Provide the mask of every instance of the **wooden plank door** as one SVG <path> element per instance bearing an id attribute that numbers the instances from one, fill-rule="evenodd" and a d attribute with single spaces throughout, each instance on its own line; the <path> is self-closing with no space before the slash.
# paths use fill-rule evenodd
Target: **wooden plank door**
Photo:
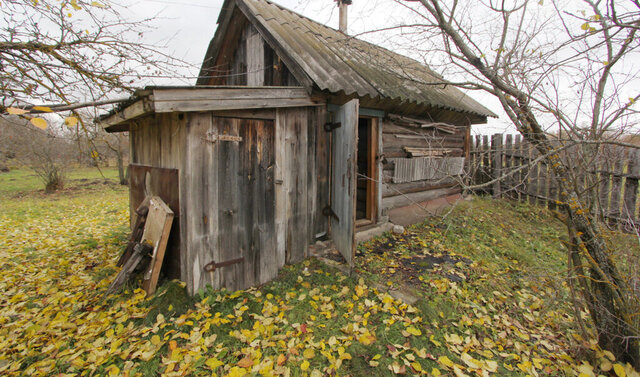
<path id="1" fill-rule="evenodd" d="M 334 113 L 334 122 L 339 122 L 341 126 L 332 130 L 332 159 L 331 208 L 336 216 L 330 216 L 332 238 L 336 247 L 350 266 L 353 266 L 353 260 L 355 249 L 355 220 L 357 157 L 356 151 L 357 145 L 358 115 L 359 101 L 354 99 L 339 107 Z"/>
<path id="2" fill-rule="evenodd" d="M 257 120 L 214 117 L 214 124 L 218 125 L 219 135 L 227 135 L 240 141 L 217 141 L 219 150 L 218 163 L 218 234 L 219 256 L 217 262 L 223 262 L 240 258 L 245 258 L 240 263 L 219 268 L 222 275 L 222 286 L 232 290 L 242 289 L 271 280 L 276 277 L 278 270 L 275 264 L 276 243 L 275 234 L 274 143 L 274 124 L 272 120 Z"/>

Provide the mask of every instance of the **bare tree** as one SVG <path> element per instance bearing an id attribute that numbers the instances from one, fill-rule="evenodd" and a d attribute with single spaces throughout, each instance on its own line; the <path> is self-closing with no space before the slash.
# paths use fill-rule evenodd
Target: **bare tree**
<path id="1" fill-rule="evenodd" d="M 46 192 L 50 193 L 64 188 L 67 168 L 75 162 L 76 151 L 74 141 L 69 132 L 51 127 L 45 130 L 38 129 L 30 123 L 15 116 L 0 118 L 0 152 L 6 157 L 10 157 L 13 166 L 25 166 L 31 168 L 42 182 Z"/>
<path id="2" fill-rule="evenodd" d="M 132 21 L 126 14 L 127 8 L 113 1 L 55 0 L 26 1 L 20 0 L 9 0 L 0 3 L 3 21 L 0 26 L 0 92 L 2 99 L 0 113 L 19 115 L 31 121 L 36 126 L 44 129 L 47 125 L 45 120 L 32 114 L 40 112 L 72 112 L 67 121 L 69 125 L 82 127 L 75 109 L 114 102 L 114 96 L 128 96 L 134 84 L 145 78 L 150 78 L 160 75 L 176 75 L 175 70 L 183 68 L 186 64 L 161 51 L 164 47 L 143 42 L 144 35 L 152 30 L 149 22 L 152 18 Z M 43 103 L 55 104 L 45 107 L 35 105 Z"/>
<path id="3" fill-rule="evenodd" d="M 582 278 L 583 293 L 597 331 L 600 346 L 614 353 L 619 359 L 640 368 L 640 300 L 603 234 L 603 224 L 598 222 L 599 182 L 584 183 L 589 171 L 613 151 L 607 146 L 638 122 L 636 104 L 640 96 L 636 89 L 640 82 L 633 58 L 638 56 L 640 24 L 640 3 L 636 0 L 621 2 L 583 0 L 577 7 L 575 2 L 551 1 L 547 2 L 484 0 L 472 11 L 463 3 L 456 0 L 425 0 L 407 1 L 395 0 L 417 18 L 395 26 L 405 30 L 403 37 L 420 46 L 432 56 L 439 50 L 443 66 L 462 75 L 465 79 L 455 80 L 465 88 L 482 90 L 497 97 L 510 120 L 527 141 L 536 147 L 545 163 L 551 166 L 560 191 L 561 207 L 566 214 L 567 224 L 573 243 L 571 254 L 573 264 Z M 577 145 L 567 154 L 568 144 Z M 548 131 L 557 131 L 553 137 Z"/>

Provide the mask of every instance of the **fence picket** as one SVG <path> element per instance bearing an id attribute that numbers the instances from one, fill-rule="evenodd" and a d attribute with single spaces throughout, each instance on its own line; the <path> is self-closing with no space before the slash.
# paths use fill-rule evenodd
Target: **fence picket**
<path id="1" fill-rule="evenodd" d="M 611 155 L 594 162 L 594 170 L 578 175 L 576 184 L 580 189 L 598 192 L 599 198 L 596 206 L 605 221 L 622 227 L 626 230 L 640 229 L 640 149 L 611 149 Z M 471 185 L 485 184 L 495 178 L 527 165 L 539 155 L 536 149 L 519 135 L 494 134 L 490 137 L 486 135 L 476 135 L 470 155 Z M 561 196 L 560 191 L 556 185 L 553 170 L 545 163 L 540 163 L 530 167 L 524 168 L 511 176 L 480 189 L 475 190 L 476 193 L 491 195 L 496 198 L 506 197 L 523 202 L 542 204 L 550 208 L 556 208 Z"/>

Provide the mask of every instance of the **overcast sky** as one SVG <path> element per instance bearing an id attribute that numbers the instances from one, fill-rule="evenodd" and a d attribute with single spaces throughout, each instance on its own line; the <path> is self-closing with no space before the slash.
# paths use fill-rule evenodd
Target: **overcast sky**
<path id="1" fill-rule="evenodd" d="M 176 57 L 191 63 L 192 67 L 184 75 L 187 79 L 155 80 L 153 84 L 193 85 L 208 45 L 215 32 L 217 26 L 216 21 L 221 10 L 223 0 L 140 0 L 131 2 L 131 6 L 125 11 L 131 13 L 132 18 L 142 19 L 158 14 L 154 22 L 155 31 L 145 36 L 147 42 L 166 44 L 169 51 Z M 400 7 L 389 0 L 354 0 L 349 9 L 349 33 L 353 35 L 370 30 L 389 26 L 402 16 Z M 302 14 L 323 24 L 336 28 L 338 23 L 338 11 L 334 0 L 275 0 L 274 2 Z M 488 133 L 503 132 L 515 132 L 505 119 L 490 119 L 487 125 L 474 126 L 474 132 Z M 500 104 L 488 95 L 474 91 L 471 95 L 499 115 L 501 109 Z M 408 54 L 400 48 L 393 48 L 385 38 L 384 32 L 364 35 L 362 38 L 395 50 L 400 53 Z"/>

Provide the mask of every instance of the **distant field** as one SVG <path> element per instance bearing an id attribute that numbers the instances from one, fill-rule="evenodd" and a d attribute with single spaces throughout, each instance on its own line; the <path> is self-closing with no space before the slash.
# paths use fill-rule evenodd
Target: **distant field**
<path id="1" fill-rule="evenodd" d="M 44 185 L 34 171 L 26 168 L 14 169 L 9 172 L 0 173 L 0 196 L 5 195 L 13 196 L 20 195 L 20 196 L 37 193 L 44 193 Z M 118 172 L 116 168 L 76 168 L 68 171 L 65 186 L 65 190 L 76 190 L 82 188 L 86 188 L 92 184 L 97 183 L 101 184 L 108 183 L 118 184 Z"/>

